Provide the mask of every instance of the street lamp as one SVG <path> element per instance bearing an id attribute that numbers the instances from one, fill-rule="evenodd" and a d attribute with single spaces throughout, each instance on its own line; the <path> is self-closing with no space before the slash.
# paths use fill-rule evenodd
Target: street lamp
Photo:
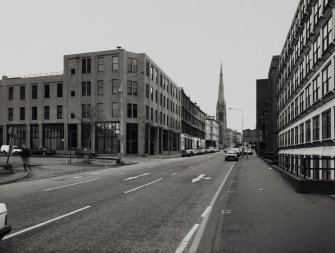
<path id="1" fill-rule="evenodd" d="M 139 71 L 141 72 L 132 73 L 127 75 L 123 78 L 119 89 L 120 99 L 120 149 L 119 164 L 122 164 L 123 152 L 123 143 L 124 139 L 123 128 L 123 107 L 122 109 L 123 101 L 123 84 L 126 79 L 131 76 L 139 74 L 144 74 L 144 71 Z"/>
<path id="2" fill-rule="evenodd" d="M 241 109 L 235 108 L 229 108 L 229 110 L 236 110 L 240 112 L 242 117 L 242 155 L 244 158 L 244 141 L 243 126 L 243 111 Z"/>

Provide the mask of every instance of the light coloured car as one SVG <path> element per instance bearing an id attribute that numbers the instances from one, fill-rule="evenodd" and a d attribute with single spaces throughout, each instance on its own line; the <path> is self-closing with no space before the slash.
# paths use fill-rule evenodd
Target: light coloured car
<path id="1" fill-rule="evenodd" d="M 226 154 L 225 152 L 225 161 L 230 160 L 238 161 L 238 153 L 237 155 L 236 151 L 232 150 L 228 150 Z"/>
<path id="2" fill-rule="evenodd" d="M 0 204 L 0 241 L 1 241 L 3 237 L 11 232 L 11 226 L 7 224 L 8 220 L 7 215 L 7 209 L 5 204 L 1 203 Z"/>
<path id="3" fill-rule="evenodd" d="M 2 145 L 0 149 L 0 152 L 4 154 L 8 154 L 9 152 L 9 145 Z M 12 154 L 20 154 L 18 153 L 22 152 L 22 148 L 21 150 L 18 146 L 13 146 L 12 149 Z"/>

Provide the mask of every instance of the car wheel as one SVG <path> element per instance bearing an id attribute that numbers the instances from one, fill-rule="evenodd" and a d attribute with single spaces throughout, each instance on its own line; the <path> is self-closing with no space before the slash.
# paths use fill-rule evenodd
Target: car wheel
<path id="1" fill-rule="evenodd" d="M 47 153 L 43 152 L 42 155 L 45 156 L 46 154 Z"/>

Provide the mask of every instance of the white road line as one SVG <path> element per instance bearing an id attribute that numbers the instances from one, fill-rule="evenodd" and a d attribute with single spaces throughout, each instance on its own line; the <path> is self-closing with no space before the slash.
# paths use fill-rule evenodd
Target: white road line
<path id="1" fill-rule="evenodd" d="M 188 243 L 192 237 L 192 236 L 198 228 L 199 226 L 199 224 L 195 224 L 192 228 L 184 238 L 176 250 L 175 253 L 182 253 L 186 247 Z"/>
<path id="2" fill-rule="evenodd" d="M 100 173 L 92 172 L 94 173 L 90 173 L 89 175 L 96 175 Z"/>
<path id="3" fill-rule="evenodd" d="M 202 221 L 200 225 L 200 227 L 194 239 L 190 249 L 189 253 L 194 253 L 196 252 L 200 242 L 201 238 L 203 234 L 208 220 L 211 212 L 211 209 L 208 214 Z M 231 167 L 227 173 L 220 186 L 210 203 L 209 207 L 213 207 L 220 193 L 230 174 L 232 170 L 236 163 L 235 161 L 234 163 Z"/>
<path id="4" fill-rule="evenodd" d="M 135 188 L 127 191 L 123 193 L 128 193 L 136 190 L 149 185 L 157 182 L 163 180 L 163 178 L 161 178 L 157 180 L 151 182 Z"/>
<path id="5" fill-rule="evenodd" d="M 127 178 L 122 181 L 126 181 L 139 178 L 140 177 L 142 177 L 151 174 L 149 173 L 145 173 L 137 176 Z"/>
<path id="6" fill-rule="evenodd" d="M 69 213 L 63 215 L 53 219 L 47 221 L 31 227 L 25 229 L 9 235 L 4 237 L 3 240 L 8 239 L 12 237 L 16 236 L 29 231 L 45 225 L 55 221 L 61 219 L 79 212 L 89 208 L 91 208 L 91 206 L 87 206 Z"/>
<path id="7" fill-rule="evenodd" d="M 57 189 L 64 188 L 75 185 L 86 183 L 102 179 L 103 178 L 97 178 L 89 180 L 76 183 L 66 185 L 50 188 L 42 191 L 49 191 Z"/>
<path id="8" fill-rule="evenodd" d="M 201 216 L 203 218 L 205 218 L 209 213 L 212 207 L 210 206 L 208 206 L 205 210 Z"/>
<path id="9" fill-rule="evenodd" d="M 76 177 L 72 177 L 72 179 L 82 178 L 84 176 L 74 176 Z"/>
<path id="10" fill-rule="evenodd" d="M 172 175 L 172 176 L 177 174 L 178 173 L 174 173 L 170 175 Z"/>

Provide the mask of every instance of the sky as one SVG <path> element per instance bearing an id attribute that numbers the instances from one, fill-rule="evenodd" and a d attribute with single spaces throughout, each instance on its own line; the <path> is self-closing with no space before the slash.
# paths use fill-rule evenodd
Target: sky
<path id="1" fill-rule="evenodd" d="M 242 122 L 240 112 L 227 109 L 231 107 L 240 109 L 243 113 L 244 129 L 256 129 L 256 80 L 267 78 L 272 56 L 280 54 L 296 10 L 300 0 L 163 0 L 32 0 L 0 0 L 0 76 L 5 75 L 12 76 L 63 71 L 63 55 L 115 49 L 118 45 L 128 51 L 147 54 L 164 72 L 195 101 L 206 114 L 215 115 L 218 92 L 220 68 L 222 62 L 223 77 L 227 110 L 227 124 L 229 128 L 240 131 Z"/>

